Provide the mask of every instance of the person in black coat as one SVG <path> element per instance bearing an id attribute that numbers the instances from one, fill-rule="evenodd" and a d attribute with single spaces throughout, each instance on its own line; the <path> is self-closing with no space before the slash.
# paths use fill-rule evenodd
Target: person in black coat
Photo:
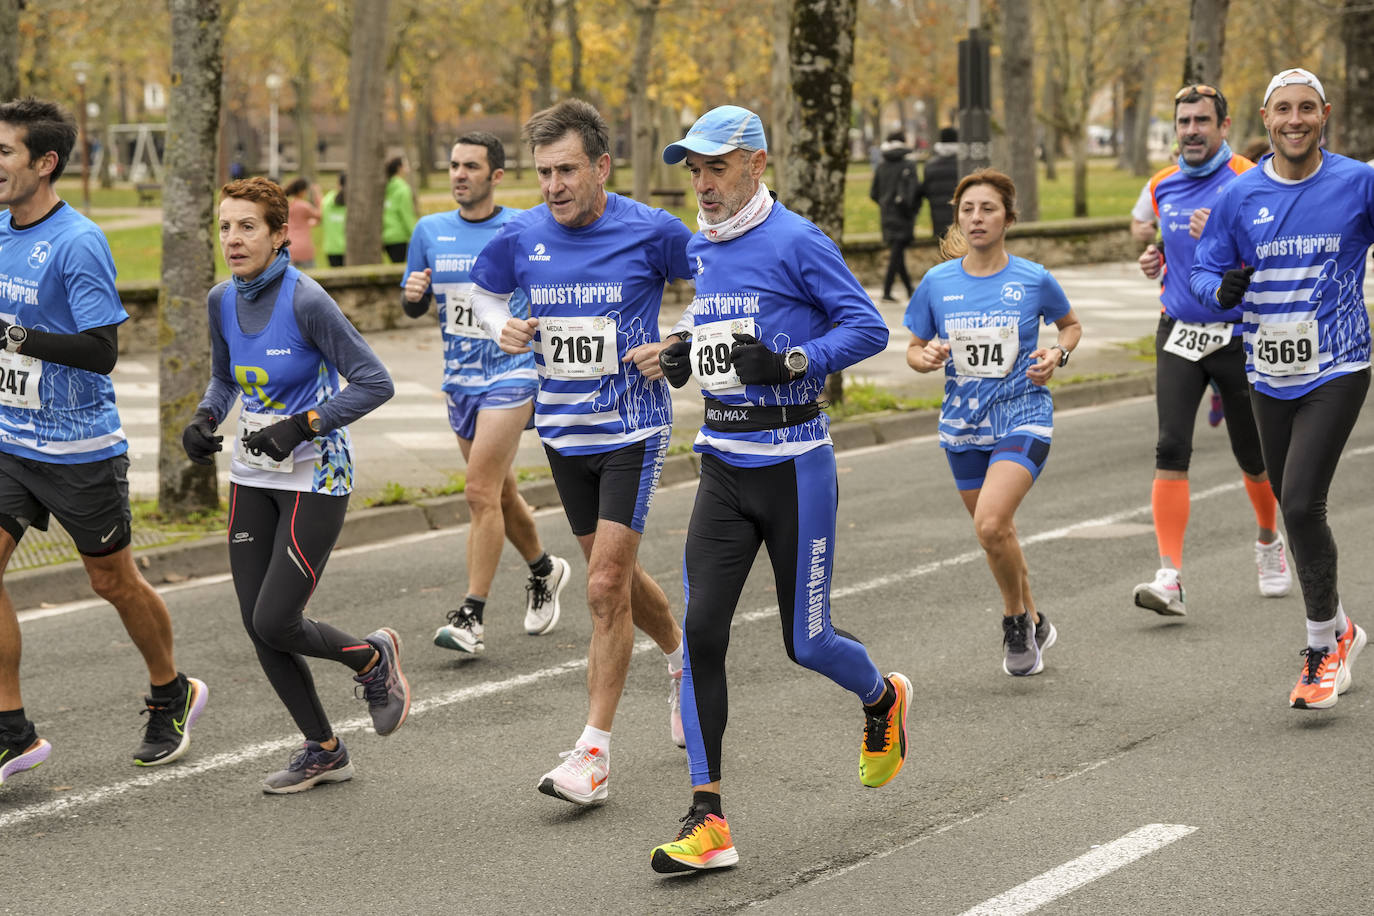
<path id="1" fill-rule="evenodd" d="M 933 147 L 933 155 L 926 163 L 922 188 L 923 197 L 929 201 L 934 237 L 941 238 L 954 220 L 952 200 L 959 178 L 958 169 L 958 134 L 956 129 L 949 127 L 941 129 L 938 140 Z"/>
<path id="2" fill-rule="evenodd" d="M 904 250 L 912 243 L 915 220 L 921 204 L 921 187 L 915 162 L 907 156 L 911 152 L 905 144 L 904 135 L 899 131 L 890 134 L 880 148 L 882 158 L 875 169 L 869 197 L 880 206 L 880 225 L 884 245 L 889 249 L 889 261 L 884 280 L 882 300 L 886 302 L 895 301 L 891 294 L 894 281 L 900 277 L 909 298 L 914 288 L 905 264 Z"/>

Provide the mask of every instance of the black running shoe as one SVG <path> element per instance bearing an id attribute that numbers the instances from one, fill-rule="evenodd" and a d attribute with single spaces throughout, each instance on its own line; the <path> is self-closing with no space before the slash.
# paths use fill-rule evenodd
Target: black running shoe
<path id="1" fill-rule="evenodd" d="M 169 700 L 145 696 L 146 712 L 149 717 L 143 742 L 133 756 L 135 764 L 141 766 L 154 766 L 169 763 L 182 757 L 189 749 L 191 728 L 203 710 L 208 699 L 208 688 L 201 680 L 187 677 L 185 690 L 179 697 Z"/>

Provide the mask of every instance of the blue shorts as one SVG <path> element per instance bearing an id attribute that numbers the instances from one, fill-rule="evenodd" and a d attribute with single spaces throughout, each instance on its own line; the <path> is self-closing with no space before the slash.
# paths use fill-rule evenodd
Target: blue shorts
<path id="1" fill-rule="evenodd" d="M 537 391 L 537 382 L 531 382 L 527 385 L 502 386 L 473 395 L 464 395 L 448 392 L 448 418 L 452 429 L 459 437 L 470 441 L 474 437 L 478 413 L 483 410 L 510 409 L 532 402 Z M 533 413 L 525 428 L 533 429 Z"/>
<path id="2" fill-rule="evenodd" d="M 1029 434 L 1019 433 L 1008 436 L 989 449 L 976 449 L 960 451 L 946 450 L 947 459 L 955 478 L 957 489 L 963 491 L 981 489 L 989 466 L 995 461 L 1012 461 L 1029 470 L 1033 481 L 1037 479 L 1047 460 L 1051 442 Z"/>

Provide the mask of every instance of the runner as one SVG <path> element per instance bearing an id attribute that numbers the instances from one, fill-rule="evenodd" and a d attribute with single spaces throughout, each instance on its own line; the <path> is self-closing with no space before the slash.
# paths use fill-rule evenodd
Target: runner
<path id="1" fill-rule="evenodd" d="M 670 737 L 684 746 L 680 707 L 682 640 L 663 591 L 637 563 L 637 551 L 670 436 L 672 405 L 658 365 L 658 317 L 665 282 L 692 276 L 684 250 L 691 233 L 675 216 L 603 189 L 611 167 L 607 127 L 595 108 L 579 100 L 568 100 L 534 114 L 525 127 L 545 205 L 512 217 L 480 254 L 471 273 L 476 319 L 508 354 L 534 351 L 540 379 L 534 416 L 568 520 L 588 562 L 587 601 L 594 625 L 588 657 L 589 712 L 586 726 L 563 762 L 538 782 L 539 791 L 584 806 L 607 798 L 611 728 L 628 669 L 635 626 L 651 637 L 667 658 L 670 675 Z M 530 318 L 513 317 L 508 300 L 519 289 L 530 301 Z"/>
<path id="2" fill-rule="evenodd" d="M 94 592 L 114 606 L 149 672 L 150 694 L 144 700 L 149 719 L 133 763 L 145 766 L 165 764 L 182 757 L 190 747 L 191 729 L 208 700 L 206 684 L 179 672 L 174 662 L 172 624 L 166 605 L 137 569 L 132 556 L 127 446 L 109 376 L 117 360 L 117 327 L 128 318 L 115 289 L 115 267 L 106 238 L 95 224 L 62 202 L 53 185 L 62 175 L 78 133 L 71 116 L 53 103 L 25 98 L 0 105 L 0 203 L 9 209 L 0 219 L 0 370 L 6 383 L 0 387 L 0 570 L 4 570 L 28 527 L 45 530 L 54 515 L 74 540 Z M 52 751 L 25 713 L 19 680 L 21 634 L 14 605 L 0 582 L 0 782 L 42 763 Z"/>
<path id="3" fill-rule="evenodd" d="M 1374 168 L 1322 149 L 1324 129 L 1331 110 L 1319 79 L 1300 67 L 1276 74 L 1266 88 L 1261 114 L 1274 151 L 1220 194 L 1199 243 L 1191 278 L 1193 293 L 1217 312 L 1243 307 L 1245 349 L 1252 404 L 1264 459 L 1290 541 L 1306 611 L 1306 643 L 1299 678 L 1288 699 L 1292 708 L 1315 709 L 1332 707 L 1351 684 L 1351 666 L 1366 641 L 1365 631 L 1348 619 L 1339 595 L 1336 545 L 1326 519 L 1326 496 L 1343 448 L 1364 403 L 1370 380 L 1370 326 L 1363 295 L 1366 251 L 1374 240 Z"/>
<path id="4" fill-rule="evenodd" d="M 837 474 L 828 421 L 817 405 L 827 375 L 882 351 L 888 339 L 887 326 L 833 242 L 813 224 L 776 202 L 761 179 L 767 163 L 767 139 L 757 114 L 729 104 L 706 112 L 681 140 L 663 149 L 665 163 L 686 162 L 699 203 L 698 226 L 687 253 L 696 270 L 696 298 L 659 361 L 670 382 L 680 388 L 694 374 L 705 396 L 705 421 L 694 446 L 701 455 L 701 480 L 688 531 L 684 557 L 686 657 L 682 694 L 693 798 L 676 840 L 654 848 L 650 863 L 655 872 L 668 873 L 725 867 L 739 860 L 721 806 L 721 755 L 727 703 L 725 661 L 733 615 L 760 545 L 766 545 L 773 569 L 787 655 L 795 662 L 826 676 L 861 699 L 866 718 L 859 758 L 860 782 L 873 788 L 887 784 L 902 767 L 906 753 L 906 716 L 911 694 L 911 682 L 898 672 L 882 676 L 861 642 L 831 626 L 829 602 L 836 533 Z"/>
<path id="5" fill-rule="evenodd" d="M 458 210 L 421 217 L 410 242 L 401 305 L 412 319 L 426 314 L 435 299 L 444 347 L 444 390 L 448 397 L 448 416 L 467 466 L 464 494 L 470 513 L 466 596 L 435 634 L 434 644 L 468 654 L 484 652 L 484 611 L 505 538 L 510 540 L 530 567 L 524 627 L 531 636 L 549 633 L 560 618 L 559 597 L 570 576 L 567 561 L 544 552 L 530 508 L 519 492 L 512 464 L 524 429 L 531 425 L 537 378 L 532 354 L 506 355 L 472 318 L 469 272 L 477 255 L 499 229 L 520 211 L 496 205 L 492 194 L 504 175 L 504 149 L 499 139 L 488 132 L 473 132 L 458 139 L 451 151 L 449 175 Z M 518 289 L 509 302 L 513 316 L 528 317 L 528 299 Z"/>
<path id="6" fill-rule="evenodd" d="M 207 295 L 213 371 L 204 396 L 182 440 L 191 460 L 210 465 L 224 438 L 214 433 L 237 397 L 240 414 L 230 469 L 229 551 L 231 570 L 243 620 L 265 674 L 306 739 L 285 769 L 268 775 L 263 792 L 287 795 L 353 777 L 348 750 L 334 733 L 317 694 L 306 657 L 331 659 L 352 669 L 379 736 L 391 734 L 406 720 L 411 695 L 400 665 L 400 638 L 386 626 L 361 639 L 303 615 L 344 521 L 353 475 L 351 444 L 347 425 L 390 398 L 393 388 L 388 373 L 326 292 L 312 279 L 290 266 L 286 238 L 287 199 L 275 182 L 250 177 L 223 186 L 219 211 L 219 241 L 233 279 L 216 285 Z M 340 375 L 350 383 L 341 390 Z"/>
<path id="7" fill-rule="evenodd" d="M 1134 587 L 1134 604 L 1165 616 L 1186 615 L 1186 594 L 1182 582 L 1183 546 L 1190 508 L 1189 469 L 1197 410 L 1209 384 L 1219 391 L 1229 420 L 1227 430 L 1258 525 L 1255 549 L 1260 595 L 1267 597 L 1285 596 L 1291 589 L 1291 577 L 1283 540 L 1276 530 L 1277 504 L 1270 487 L 1250 406 L 1238 307 L 1219 315 L 1197 302 L 1188 284 L 1196 245 L 1216 197 L 1236 176 L 1253 167 L 1252 161 L 1233 154 L 1226 140 L 1231 122 L 1225 97 L 1211 86 L 1194 84 L 1176 92 L 1174 120 L 1180 152 L 1177 163 L 1158 172 L 1148 183 L 1150 215 L 1162 225 L 1162 249 L 1151 243 L 1138 260 L 1143 274 L 1152 279 L 1162 278 L 1162 313 L 1156 335 L 1158 441 L 1151 502 L 1160 563 L 1153 580 Z"/>
<path id="8" fill-rule="evenodd" d="M 1057 630 L 1035 606 L 1030 590 L 1027 565 L 1018 540 L 1014 515 L 1048 459 L 1053 427 L 1053 403 L 1047 384 L 1055 369 L 1066 364 L 1081 335 L 1081 326 L 1058 283 L 1043 266 L 1007 253 L 1004 233 L 1016 219 L 1015 188 L 1009 176 L 984 168 L 962 178 L 954 194 L 955 222 L 941 248 L 948 260 L 927 272 L 909 305 L 903 322 L 913 335 L 907 350 L 907 363 L 919 373 L 945 369 L 946 383 L 940 419 L 940 436 L 958 489 L 1003 598 L 1004 672 L 1024 677 L 1043 671 L 1043 652 L 1056 642 Z M 1059 339 L 1048 348 L 1037 347 L 1040 320 L 1057 325 Z"/>

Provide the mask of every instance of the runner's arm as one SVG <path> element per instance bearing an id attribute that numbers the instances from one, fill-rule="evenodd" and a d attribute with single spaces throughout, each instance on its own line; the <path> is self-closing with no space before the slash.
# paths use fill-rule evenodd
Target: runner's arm
<path id="1" fill-rule="evenodd" d="M 59 333 L 30 328 L 20 350 L 22 354 L 53 363 L 102 374 L 109 375 L 115 366 L 118 354 L 117 343 L 117 325 L 106 325 L 71 334 Z M 10 323 L 0 321 L 0 332 L 7 331 Z"/>

